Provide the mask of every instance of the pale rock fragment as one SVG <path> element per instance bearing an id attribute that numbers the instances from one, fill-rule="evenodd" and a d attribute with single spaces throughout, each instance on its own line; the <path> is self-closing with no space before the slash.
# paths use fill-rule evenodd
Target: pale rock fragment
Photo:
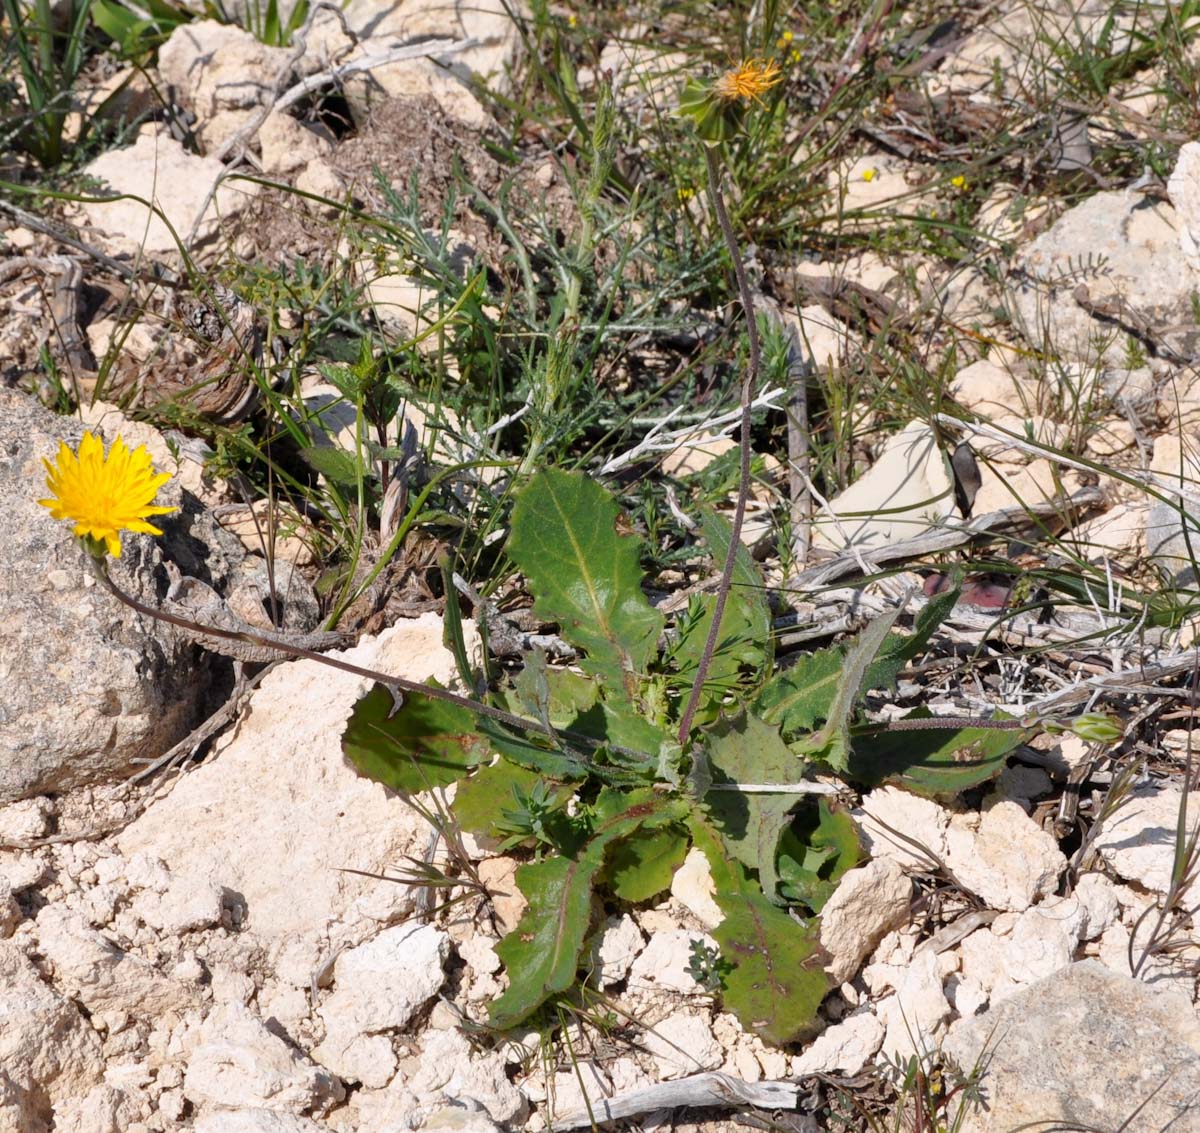
<path id="1" fill-rule="evenodd" d="M 343 919 L 358 899 L 376 888 L 396 889 L 396 883 L 350 873 L 338 867 L 351 865 L 367 873 L 385 873 L 395 861 L 423 846 L 429 828 L 405 803 L 380 785 L 358 775 L 345 759 L 340 742 L 351 709 L 372 682 L 313 661 L 283 663 L 261 681 L 238 728 L 217 740 L 211 755 L 118 836 L 117 845 L 127 857 L 146 851 L 167 864 L 169 879 L 210 879 L 241 898 L 246 915 L 242 935 L 265 952 L 264 973 L 306 987 L 314 970 L 339 948 L 356 946 L 375 925 L 360 917 L 348 925 Z M 421 681 L 432 676 L 448 687 L 455 683 L 453 654 L 442 645 L 442 619 L 429 614 L 399 624 L 337 655 L 355 663 Z"/>
<path id="2" fill-rule="evenodd" d="M 1120 908 L 1115 886 L 1110 879 L 1099 873 L 1089 873 L 1080 877 L 1075 887 L 1074 894 L 1080 901 L 1086 913 L 1086 921 L 1081 934 L 1083 940 L 1097 940 L 1120 916 Z"/>
<path id="3" fill-rule="evenodd" d="M 439 1103 L 477 1103 L 485 1109 L 492 1120 L 500 1124 L 518 1123 L 527 1115 L 526 1097 L 509 1081 L 504 1054 L 498 1051 L 475 1051 L 460 1030 L 427 1031 L 422 1037 L 419 1068 L 406 1084 L 406 1088 L 424 1105 Z"/>
<path id="4" fill-rule="evenodd" d="M 1061 494 L 1061 478 L 1053 464 L 1047 458 L 1037 457 L 1018 467 L 982 467 L 982 485 L 975 497 L 972 508 L 973 515 L 979 516 L 1015 506 L 1041 504 L 1056 498 Z"/>
<path id="5" fill-rule="evenodd" d="M 243 28 L 215 20 L 194 20 L 178 25 L 158 51 L 158 68 L 164 83 L 171 85 L 177 99 L 197 115 L 195 131 L 207 152 L 215 151 L 254 118 L 273 97 L 276 77 L 282 74 L 286 80 L 290 50 L 267 45 Z"/>
<path id="6" fill-rule="evenodd" d="M 479 878 L 488 890 L 498 928 L 505 935 L 515 930 L 529 903 L 517 885 L 516 874 L 519 863 L 511 857 L 484 858 L 478 865 Z"/>
<path id="7" fill-rule="evenodd" d="M 982 813 L 953 815 L 947 835 L 945 864 L 960 883 L 984 900 L 989 908 L 1018 911 L 1024 910 L 1040 897 L 1054 892 L 1067 862 L 1053 837 L 1039 827 L 1017 802 L 999 799 L 989 800 Z"/>
<path id="8" fill-rule="evenodd" d="M 449 937 L 435 926 L 412 923 L 387 929 L 368 942 L 339 955 L 334 966 L 334 990 L 317 1011 L 325 1025 L 325 1038 L 313 1051 L 313 1057 L 342 1077 L 375 1088 L 386 1085 L 397 1065 L 390 1043 L 381 1033 L 404 1028 L 420 1008 L 440 989 L 445 980 L 444 965 L 449 953 Z"/>
<path id="9" fill-rule="evenodd" d="M 645 945 L 645 939 L 635 921 L 629 914 L 618 917 L 610 917 L 595 942 L 593 953 L 595 970 L 601 987 L 606 988 L 625 979 L 635 959 Z"/>
<path id="10" fill-rule="evenodd" d="M 795 315 L 785 312 L 785 321 L 792 331 L 799 346 L 801 357 L 813 370 L 835 370 L 851 359 L 854 353 L 854 341 L 847 326 L 819 304 L 811 304 L 800 309 Z"/>
<path id="11" fill-rule="evenodd" d="M 142 1117 L 142 1105 L 149 1100 L 143 1091 L 124 1091 L 107 1084 L 101 1084 L 80 1097 L 70 1099 L 54 1108 L 54 1133 L 125 1133 L 132 1123 Z"/>
<path id="12" fill-rule="evenodd" d="M 271 111 L 259 128 L 258 139 L 262 153 L 263 170 L 270 176 L 292 172 L 305 166 L 311 161 L 328 157 L 333 151 L 335 143 L 326 129 L 301 122 L 284 111 Z"/>
<path id="13" fill-rule="evenodd" d="M 612 1083 L 603 1069 L 592 1061 L 578 1061 L 571 1070 L 554 1073 L 548 1092 L 549 1113 L 552 1129 L 554 1120 L 592 1108 L 593 1113 L 598 1105 L 613 1095 Z"/>
<path id="14" fill-rule="evenodd" d="M 704 852 L 693 846 L 672 879 L 671 893 L 699 922 L 704 929 L 710 931 L 718 926 L 725 917 L 714 898 L 715 886 L 707 858 Z"/>
<path id="15" fill-rule="evenodd" d="M 882 1044 L 886 1027 L 870 1010 L 856 1013 L 830 1027 L 807 1047 L 802 1054 L 791 1059 L 791 1072 L 793 1076 L 839 1071 L 852 1076 L 867 1066 Z"/>
<path id="16" fill-rule="evenodd" d="M 295 1114 L 324 1107 L 342 1098 L 341 1083 L 265 1027 L 261 1020 L 240 1004 L 232 1003 L 214 1008 L 200 1026 L 196 1044 L 187 1061 L 183 1084 L 184 1096 L 196 1107 L 260 1108 Z"/>
<path id="17" fill-rule="evenodd" d="M 887 785 L 869 792 L 864 798 L 861 807 L 850 812 L 858 824 L 864 839 L 864 848 L 874 859 L 888 858 L 907 870 L 923 870 L 935 868 L 939 860 L 944 860 L 947 850 L 946 834 L 950 823 L 950 813 L 935 802 Z"/>
<path id="18" fill-rule="evenodd" d="M 862 962 L 888 931 L 899 926 L 908 915 L 912 892 L 912 883 L 897 863 L 890 858 L 879 858 L 845 874 L 823 908 L 820 923 L 820 942 L 830 955 L 828 970 L 835 983 L 845 982 L 857 972 Z"/>
<path id="19" fill-rule="evenodd" d="M 665 455 L 662 461 L 662 471 L 668 476 L 680 478 L 700 472 L 709 465 L 718 457 L 736 448 L 736 443 L 728 436 L 708 434 L 696 434 L 682 439 L 678 447 Z"/>
<path id="20" fill-rule="evenodd" d="M 643 1044 L 654 1059 L 660 1080 L 668 1080 L 719 1068 L 725 1060 L 724 1051 L 713 1035 L 707 1017 L 681 1010 L 672 1013 L 647 1030 Z"/>
<path id="21" fill-rule="evenodd" d="M 0 877 L 0 939 L 6 939 L 11 937 L 22 917 L 21 908 L 7 880 Z"/>
<path id="22" fill-rule="evenodd" d="M 1169 886 L 1176 844 L 1181 792 L 1174 786 L 1161 790 L 1152 785 L 1144 785 L 1134 790 L 1101 824 L 1093 846 L 1113 872 L 1125 880 L 1136 882 L 1153 893 L 1164 894 Z M 1187 801 L 1188 837 L 1194 832 L 1200 820 L 1200 791 L 1189 792 Z"/>
<path id="23" fill-rule="evenodd" d="M 162 934 L 172 936 L 220 925 L 224 890 L 212 877 L 190 875 L 171 879 L 164 891 L 147 890 L 137 895 L 131 903 L 132 910 L 144 923 Z"/>
<path id="24" fill-rule="evenodd" d="M 1035 412 L 1040 404 L 1039 383 L 1010 366 L 990 357 L 977 360 L 956 373 L 950 388 L 953 397 L 964 408 L 990 419 L 1006 414 L 1022 416 Z"/>
<path id="25" fill-rule="evenodd" d="M 1180 251 L 1196 270 L 1200 272 L 1200 143 L 1192 141 L 1181 146 L 1176 159 L 1176 164 L 1167 181 L 1167 191 L 1178 218 L 1178 238 Z"/>
<path id="26" fill-rule="evenodd" d="M 0 807 L 0 844 L 9 843 L 19 843 L 41 838 L 48 832 L 54 809 L 50 799 L 41 796 L 33 798 L 15 801 Z"/>
<path id="27" fill-rule="evenodd" d="M 46 875 L 48 867 L 46 851 L 36 852 L 10 852 L 0 851 L 0 879 L 4 880 L 13 893 L 17 893 L 37 886 Z"/>
<path id="28" fill-rule="evenodd" d="M 694 943 L 699 943 L 715 949 L 715 942 L 705 934 L 678 929 L 653 932 L 645 948 L 631 965 L 628 981 L 629 990 L 650 990 L 669 991 L 684 994 L 697 994 L 703 991 L 689 972 Z"/>
<path id="29" fill-rule="evenodd" d="M 100 1040 L 72 1003 L 62 997 L 43 981 L 35 967 L 14 942 L 0 940 L 0 1122 L 10 1122 L 16 1133 L 49 1127 L 52 1107 L 86 1095 L 101 1081 L 103 1070 Z"/>
<path id="30" fill-rule="evenodd" d="M 937 955 L 930 949 L 916 952 L 911 964 L 898 984 L 895 995 L 877 1005 L 878 1017 L 887 1029 L 881 1048 L 889 1058 L 898 1055 L 905 1057 L 917 1051 L 936 1049 L 945 1031 L 951 1009 L 943 991 L 942 978 Z"/>
<path id="31" fill-rule="evenodd" d="M 328 1133 L 328 1126 L 315 1122 L 304 1117 L 258 1108 L 244 1108 L 233 1110 L 209 1110 L 198 1115 L 193 1125 L 194 1133 Z"/>
<path id="32" fill-rule="evenodd" d="M 1025 984 L 1047 977 L 1072 962 L 1087 915 L 1086 910 L 1077 897 L 1050 897 L 1021 913 L 1004 950 L 1004 961 L 1007 974 L 1016 984 Z"/>
<path id="33" fill-rule="evenodd" d="M 82 173 L 103 183 L 107 192 L 123 195 L 112 201 L 91 200 L 81 204 L 88 225 L 104 247 L 129 254 L 177 256 L 176 235 L 185 239 L 197 222 L 199 242 L 210 240 L 251 203 L 259 188 L 252 184 L 225 180 L 225 166 L 215 159 L 190 153 L 170 135 L 158 133 L 156 126 L 146 126 L 131 147 L 106 151 L 86 166 Z M 151 212 L 140 200 L 152 201 L 159 212 Z"/>
<path id="34" fill-rule="evenodd" d="M 1124 1121 L 1128 1128 L 1151 1130 L 1196 1129 L 1200 1111 L 1200 1024 L 1188 994 L 1176 988 L 1159 989 L 1110 972 L 1092 960 L 1071 965 L 1024 988 L 997 1007 L 952 1027 L 943 1050 L 964 1069 L 983 1064 L 987 1107 L 975 1110 L 964 1129 L 974 1133 L 1000 1133 L 1029 1127 L 1116 1128 Z"/>
<path id="35" fill-rule="evenodd" d="M 174 1010 L 183 1011 L 197 1002 L 195 989 L 177 983 L 140 958 L 124 951 L 89 925 L 81 915 L 56 902 L 41 909 L 36 922 L 39 949 L 53 968 L 55 978 L 73 998 L 79 1000 L 93 1013 L 122 1008 L 147 1018 Z"/>
<path id="36" fill-rule="evenodd" d="M 868 550 L 911 539 L 941 525 L 944 520 L 957 513 L 949 464 L 931 427 L 916 420 L 888 439 L 874 464 L 861 478 L 830 501 L 828 508 L 822 508 L 813 520 L 813 545 L 839 552 L 852 548 Z"/>

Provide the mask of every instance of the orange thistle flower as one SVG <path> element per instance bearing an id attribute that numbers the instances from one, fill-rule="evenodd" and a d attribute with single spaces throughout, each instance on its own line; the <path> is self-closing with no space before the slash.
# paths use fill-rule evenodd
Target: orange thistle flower
<path id="1" fill-rule="evenodd" d="M 761 60 L 752 58 L 742 62 L 738 67 L 725 73 L 714 83 L 713 91 L 719 100 L 728 103 L 753 101 L 761 105 L 761 95 L 781 81 L 783 77 L 778 63 L 773 60 Z"/>

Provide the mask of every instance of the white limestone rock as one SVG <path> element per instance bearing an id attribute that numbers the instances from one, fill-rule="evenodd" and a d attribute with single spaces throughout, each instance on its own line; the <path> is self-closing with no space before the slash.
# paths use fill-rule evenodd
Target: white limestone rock
<path id="1" fill-rule="evenodd" d="M 914 421 L 886 442 L 875 463 L 861 478 L 830 501 L 829 510 L 822 509 L 813 520 L 813 544 L 839 552 L 850 548 L 871 549 L 913 538 L 935 527 L 956 512 L 952 475 L 937 439 L 928 425 Z"/>
<path id="2" fill-rule="evenodd" d="M 708 861 L 702 850 L 692 847 L 688 852 L 682 864 L 673 877 L 670 890 L 673 897 L 686 907 L 705 929 L 710 931 L 718 926 L 725 917 L 714 898 L 715 887 Z"/>
<path id="3" fill-rule="evenodd" d="M 202 244 L 219 235 L 222 227 L 247 207 L 259 189 L 248 182 L 223 181 L 226 170 L 221 161 L 189 153 L 171 135 L 158 133 L 155 127 L 145 127 L 132 146 L 104 152 L 85 167 L 82 173 L 103 183 L 113 193 L 126 195 L 123 199 L 104 202 L 86 202 L 80 205 L 95 241 L 113 252 L 171 257 L 178 255 L 177 237 L 184 240 L 198 220 L 197 243 Z M 152 201 L 162 217 L 132 197 Z"/>
<path id="4" fill-rule="evenodd" d="M 0 1122 L 9 1122 L 18 1133 L 49 1126 L 54 1106 L 85 1095 L 102 1080 L 103 1068 L 99 1038 L 73 1005 L 45 983 L 34 966 L 13 941 L 0 941 Z"/>
<path id="5" fill-rule="evenodd" d="M 916 1051 L 936 1049 L 945 1032 L 951 1009 L 943 990 L 943 977 L 937 956 L 930 948 L 916 952 L 910 966 L 898 984 L 895 995 L 881 1002 L 877 1008 L 879 1019 L 887 1028 L 881 1047 L 887 1057 L 908 1056 Z"/>
<path id="6" fill-rule="evenodd" d="M 370 682 L 306 660 L 282 665 L 263 679 L 239 728 L 216 741 L 214 753 L 118 836 L 118 846 L 128 858 L 140 851 L 154 854 L 167 864 L 172 878 L 209 879 L 245 900 L 244 935 L 266 953 L 265 972 L 306 988 L 316 967 L 340 947 L 353 947 L 378 929 L 371 917 L 353 915 L 356 901 L 371 891 L 386 887 L 394 900 L 396 883 L 343 872 L 341 866 L 382 874 L 407 853 L 420 853 L 428 828 L 410 808 L 379 785 L 359 776 L 346 762 L 340 745 L 348 713 Z M 399 624 L 340 655 L 350 660 L 419 681 L 429 677 L 454 685 L 454 658 L 442 645 L 442 623 L 435 615 Z"/>
<path id="7" fill-rule="evenodd" d="M 795 1076 L 840 1071 L 848 1075 L 854 1075 L 868 1065 L 882 1044 L 885 1033 L 885 1026 L 870 1010 L 858 1012 L 830 1027 L 809 1045 L 802 1054 L 792 1059 L 790 1072 Z"/>
<path id="8" fill-rule="evenodd" d="M 991 909 L 1022 911 L 1038 899 L 1055 891 L 1067 861 L 1052 836 L 1039 827 L 1017 802 L 992 798 L 978 815 L 972 813 L 952 816 L 947 834 L 945 863 L 959 882 L 983 899 Z"/>
<path id="9" fill-rule="evenodd" d="M 217 1007 L 205 1019 L 199 1030 L 198 1041 L 188 1059 L 183 1081 L 184 1096 L 196 1107 L 242 1109 L 260 1108 L 294 1114 L 319 1109 L 341 1099 L 343 1091 L 338 1081 L 264 1026 L 261 1020 L 240 1004 L 232 1003 Z"/>
<path id="10" fill-rule="evenodd" d="M 1095 849 L 1114 872 L 1123 879 L 1137 883 L 1154 893 L 1164 894 L 1169 886 L 1176 842 L 1181 793 L 1175 786 L 1160 790 L 1151 784 L 1136 789 L 1103 823 L 1094 843 Z M 1200 791 L 1189 792 L 1187 803 L 1189 835 L 1200 822 Z"/>
<path id="11" fill-rule="evenodd" d="M 630 990 L 649 991 L 667 991 L 685 994 L 699 994 L 703 991 L 688 971 L 694 941 L 715 949 L 715 942 L 705 934 L 678 929 L 653 932 L 646 946 L 631 966 L 628 982 Z"/>
<path id="12" fill-rule="evenodd" d="M 843 983 L 857 972 L 863 961 L 887 932 L 901 924 L 908 916 L 913 884 L 895 861 L 888 858 L 879 858 L 845 874 L 822 910 L 820 925 L 820 942 L 830 955 L 828 970 L 835 983 Z"/>
<path id="13" fill-rule="evenodd" d="M 626 914 L 619 917 L 610 917 L 595 942 L 593 953 L 595 970 L 601 987 L 606 988 L 625 979 L 628 975 L 631 967 L 646 942 L 635 920 Z"/>
<path id="14" fill-rule="evenodd" d="M 670 1080 L 720 1068 L 726 1058 L 723 1049 L 712 1033 L 711 1024 L 707 1017 L 680 1009 L 648 1028 L 642 1043 L 654 1059 L 659 1080 Z"/>
<path id="15" fill-rule="evenodd" d="M 193 1125 L 194 1133 L 327 1133 L 329 1127 L 306 1118 L 265 1109 L 245 1109 L 229 1110 L 224 1109 L 206 1111 L 197 1116 Z"/>
<path id="16" fill-rule="evenodd" d="M 181 1012 L 198 1004 L 196 989 L 180 983 L 161 973 L 145 960 L 123 950 L 101 933 L 92 928 L 80 914 L 71 911 L 61 903 L 53 903 L 42 909 L 37 918 L 36 927 L 39 950 L 53 969 L 54 977 L 66 993 L 83 1004 L 90 1012 L 125 1011 L 142 1018 L 149 1018 L 171 1011 Z"/>
<path id="17" fill-rule="evenodd" d="M 396 1059 L 383 1033 L 404 1028 L 419 1009 L 441 988 L 446 978 L 443 967 L 449 954 L 449 937 L 435 926 L 412 923 L 388 928 L 368 942 L 339 955 L 334 966 L 334 991 L 322 1004 L 318 1012 L 325 1025 L 325 1039 L 313 1051 L 313 1057 L 345 1079 L 376 1088 L 385 1085 L 395 1070 Z"/>
<path id="18" fill-rule="evenodd" d="M 526 1117 L 528 1107 L 525 1097 L 509 1080 L 503 1052 L 475 1051 L 460 1030 L 429 1030 L 422 1036 L 419 1068 L 405 1086 L 425 1107 L 448 1103 L 479 1103 L 494 1122 L 501 1124 L 518 1123 Z"/>

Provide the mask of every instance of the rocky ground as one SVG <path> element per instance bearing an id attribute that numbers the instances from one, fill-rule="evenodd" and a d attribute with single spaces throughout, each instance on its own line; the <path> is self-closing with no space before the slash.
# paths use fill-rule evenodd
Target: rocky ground
<path id="1" fill-rule="evenodd" d="M 974 572 L 960 605 L 878 716 L 917 705 L 975 711 L 1120 706 L 1128 737 L 1118 759 L 1070 734 L 1038 737 L 987 788 L 941 803 L 887 785 L 846 800 L 868 852 L 825 905 L 820 932 L 835 983 L 813 1041 L 780 1050 L 747 1033 L 698 980 L 693 955 L 720 919 L 702 854 L 692 851 L 663 902 L 606 912 L 593 946 L 593 1013 L 499 1038 L 482 1026 L 507 977 L 494 945 L 521 917 L 515 858 L 470 837 L 450 848 L 414 808 L 346 765 L 340 734 L 367 681 L 302 660 L 244 672 L 118 606 L 94 584 L 73 541 L 37 508 L 41 460 L 82 427 L 45 409 L 47 367 L 74 383 L 83 425 L 145 445 L 175 478 L 162 497 L 182 508 L 161 542 L 129 538 L 118 576 L 138 596 L 161 602 L 181 576 L 202 577 L 242 614 L 263 623 L 265 595 L 281 595 L 290 632 L 313 631 L 322 616 L 313 540 L 301 515 L 276 542 L 269 579 L 259 533 L 234 478 L 213 472 L 185 422 L 144 412 L 182 396 L 207 421 L 242 421 L 252 398 L 240 356 L 271 357 L 258 292 L 215 293 L 185 279 L 179 247 L 215 280 L 226 265 L 296 261 L 355 281 L 374 327 L 398 341 L 433 327 L 425 280 L 358 242 L 345 208 L 370 216 L 417 170 L 414 210 L 430 232 L 440 223 L 458 273 L 499 270 L 508 238 L 495 213 L 451 190 L 460 175 L 490 199 L 541 204 L 552 232 L 578 222 L 568 167 L 536 146 L 506 165 L 492 113 L 468 78 L 517 99 L 529 45 L 503 3 L 458 8 L 353 0 L 342 10 L 317 10 L 287 48 L 210 19 L 180 25 L 145 72 L 97 78 L 81 113 L 118 88 L 123 115 L 160 109 L 81 172 L 119 197 L 0 212 L 6 256 L 0 262 L 0 467 L 9 536 L 0 547 L 5 634 L 0 715 L 0 1131 L 19 1133 L 290 1133 L 583 1128 L 611 1113 L 642 1127 L 727 1128 L 756 1114 L 804 1130 L 896 1121 L 923 1130 L 902 1072 L 914 1052 L 924 1078 L 982 1067 L 986 1107 L 963 1110 L 962 1129 L 984 1132 L 1055 1120 L 1101 1129 L 1200 1131 L 1199 945 L 1176 850 L 1196 826 L 1191 741 L 1196 529 L 1180 516 L 1200 495 L 1200 139 L 1153 132 L 1161 74 L 1136 70 L 1107 97 L 1115 118 L 1056 130 L 1058 172 L 1078 171 L 1113 136 L 1147 136 L 1172 150 L 1169 175 L 1098 179 L 1078 203 L 1001 181 L 968 220 L 990 250 L 967 265 L 826 240 L 820 253 L 758 263 L 761 302 L 812 373 L 851 373 L 902 323 L 921 341 L 926 369 L 948 371 L 943 400 L 899 421 L 868 413 L 843 453 L 854 482 L 817 506 L 805 557 L 777 552 L 783 464 L 768 465 L 747 533 L 796 641 L 833 637 L 901 597 L 915 611 L 941 576 L 911 564 L 993 529 L 1012 533 L 1007 572 Z M 968 22 L 927 67 L 925 92 L 939 120 L 986 116 L 1029 96 L 1029 67 L 1046 22 L 1096 29 L 1109 6 L 1000 4 Z M 895 104 L 834 170 L 844 237 L 872 217 L 954 199 L 921 162 L 923 112 Z M 416 680 L 457 680 L 437 598 L 406 574 L 348 629 L 346 658 Z M 611 70 L 623 111 L 650 124 L 674 103 L 686 54 L 644 32 L 604 42 L 580 86 Z M 615 477 L 651 452 L 671 477 L 706 467 L 733 443 L 710 419 L 609 457 L 601 472 Z M 1069 557 L 1092 568 L 1091 584 L 1048 619 L 1037 605 L 992 623 L 1024 602 L 1013 573 Z M 444 464 L 472 457 L 470 428 L 436 431 L 415 405 L 407 421 Z M 483 884 L 435 892 L 412 883 L 414 864 L 462 875 L 464 860 Z M 1168 594 L 1172 617 L 1129 616 L 1124 592 Z M 987 641 L 1003 643 L 988 667 L 952 667 Z M 299 381 L 311 405 L 330 392 L 311 366 Z M 218 729 L 187 742 L 196 723 L 231 704 Z M 896 562 L 899 572 L 859 588 L 847 581 Z M 1136 36 L 1138 14 L 1122 13 L 1115 35 Z M 162 292 L 146 266 L 176 273 Z M 314 114 L 314 91 L 338 93 Z M 86 248 L 59 239 L 70 224 Z"/>

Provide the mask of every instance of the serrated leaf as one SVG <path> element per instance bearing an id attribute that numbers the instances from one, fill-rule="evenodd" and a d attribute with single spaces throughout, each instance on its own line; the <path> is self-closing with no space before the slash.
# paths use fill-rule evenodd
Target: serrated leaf
<path id="1" fill-rule="evenodd" d="M 790 741 L 830 718 L 838 688 L 845 684 L 844 675 L 848 662 L 847 646 L 835 646 L 802 656 L 792 667 L 776 675 L 762 688 L 754 710 L 767 721 L 778 725 L 785 739 Z M 889 633 L 865 672 L 859 691 L 890 687 L 901 669 L 922 650 L 957 601 L 957 588 L 929 601 L 917 616 L 912 635 Z"/>
<path id="2" fill-rule="evenodd" d="M 862 686 L 863 690 L 892 688 L 898 674 L 910 660 L 924 649 L 933 634 L 953 609 L 961 592 L 961 587 L 954 587 L 931 598 L 919 612 L 914 620 L 913 632 L 908 635 L 893 633 L 888 635 L 877 656 L 868 667 Z"/>
<path id="3" fill-rule="evenodd" d="M 640 903 L 656 896 L 669 888 L 675 873 L 686 856 L 689 840 L 685 831 L 672 827 L 656 830 L 640 829 L 628 838 L 616 845 L 611 852 L 605 879 L 615 896 L 632 903 Z"/>
<path id="4" fill-rule="evenodd" d="M 705 747 L 713 784 L 703 800 L 729 852 L 751 870 L 755 870 L 768 901 L 776 899 L 777 883 L 776 858 L 779 839 L 801 797 L 794 793 L 748 793 L 720 788 L 738 783 L 790 785 L 800 781 L 805 765 L 784 743 L 777 729 L 755 717 L 744 715 L 722 719 L 705 733 Z"/>
<path id="5" fill-rule="evenodd" d="M 927 797 L 956 794 L 993 778 L 1004 768 L 1007 754 L 1031 737 L 1032 729 L 1002 729 L 965 728 L 955 730 L 939 729 L 885 732 L 855 737 L 847 774 L 854 781 L 870 786 L 891 783 Z M 932 714 L 920 708 L 905 719 L 924 718 Z"/>
<path id="6" fill-rule="evenodd" d="M 491 1021 L 497 1028 L 508 1029 L 523 1021 L 551 995 L 567 990 L 575 981 L 581 952 L 591 920 L 593 886 L 611 848 L 643 826 L 652 828 L 680 821 L 685 805 L 648 788 L 636 791 L 603 790 L 597 799 L 592 836 L 576 858 L 555 857 L 522 866 L 516 872 L 517 884 L 529 903 L 516 928 L 496 945 L 496 953 L 506 966 L 510 987 L 489 1006 Z"/>
<path id="7" fill-rule="evenodd" d="M 759 665 L 764 667 L 770 663 L 773 655 L 773 641 L 771 612 L 762 575 L 746 547 L 739 542 L 735 557 L 730 598 L 736 597 L 742 608 L 748 629 L 747 646 L 756 646 L 759 653 Z M 701 529 L 716 568 L 720 569 L 725 562 L 732 534 L 732 526 L 711 508 L 700 508 Z"/>
<path id="8" fill-rule="evenodd" d="M 715 899 L 725 918 L 712 933 L 731 968 L 724 980 L 723 1005 L 735 1014 L 743 1026 L 771 1043 L 784 1044 L 800 1040 L 820 1028 L 815 1014 L 832 984 L 824 969 L 824 954 L 819 944 L 815 920 L 803 926 L 766 899 L 740 863 L 725 855 L 720 837 L 707 823 L 697 818 L 692 821 L 693 841 L 707 857 L 715 884 Z"/>
<path id="9" fill-rule="evenodd" d="M 774 676 L 759 693 L 754 710 L 764 721 L 778 726 L 785 739 L 790 740 L 812 729 L 820 722 L 828 718 L 838 683 L 842 676 L 846 649 L 839 646 L 820 650 L 804 655 L 790 668 Z"/>
<path id="10" fill-rule="evenodd" d="M 537 732 L 520 733 L 492 719 L 483 718 L 478 721 L 479 734 L 488 741 L 492 749 L 511 762 L 547 777 L 561 780 L 586 778 L 587 764 L 583 758 L 561 746 L 555 746 L 550 738 Z"/>
<path id="11" fill-rule="evenodd" d="M 354 456 L 339 448 L 323 446 L 310 446 L 300 450 L 300 455 L 309 466 L 333 484 L 344 487 L 356 486 L 364 476 L 361 466 Z"/>
<path id="12" fill-rule="evenodd" d="M 538 615 L 558 623 L 562 636 L 585 652 L 581 668 L 600 677 L 611 695 L 635 701 L 639 681 L 655 652 L 664 619 L 650 604 L 641 589 L 640 540 L 618 532 L 619 510 L 613 498 L 594 480 L 582 474 L 547 468 L 537 473 L 520 493 L 513 511 L 509 553 L 529 581 Z"/>
<path id="13" fill-rule="evenodd" d="M 403 704 L 397 709 L 392 692 L 378 683 L 356 703 L 342 736 L 342 751 L 360 773 L 392 789 L 412 794 L 456 781 L 490 754 L 488 741 L 478 734 L 476 714 L 461 706 L 414 694 L 406 695 Z"/>
<path id="14" fill-rule="evenodd" d="M 819 913 L 835 889 L 842 875 L 857 865 L 861 857 L 861 845 L 858 831 L 852 819 L 845 812 L 832 812 L 823 798 L 817 804 L 795 819 L 780 841 L 779 864 L 780 890 L 789 900 L 804 903 L 815 913 Z"/>
<path id="15" fill-rule="evenodd" d="M 462 827 L 478 835 L 498 840 L 504 836 L 494 825 L 504 807 L 514 803 L 514 786 L 527 795 L 538 782 L 545 781 L 547 777 L 531 769 L 520 766 L 502 758 L 478 771 L 459 784 L 451 808 Z M 580 779 L 559 784 L 553 794 L 554 802 L 565 802 L 565 798 L 573 792 Z"/>
<path id="16" fill-rule="evenodd" d="M 800 750 L 822 759 L 837 771 L 845 771 L 850 751 L 849 726 L 868 669 L 887 637 L 900 611 L 897 607 L 868 625 L 846 651 L 843 674 L 836 686 L 827 721 L 823 727 L 801 746 Z"/>

